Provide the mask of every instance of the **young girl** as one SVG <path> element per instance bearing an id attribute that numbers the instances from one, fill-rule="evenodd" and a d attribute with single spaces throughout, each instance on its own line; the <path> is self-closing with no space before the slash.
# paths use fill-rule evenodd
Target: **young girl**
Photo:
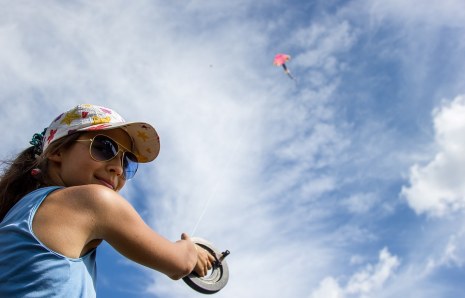
<path id="1" fill-rule="evenodd" d="M 136 172 L 139 162 L 145 163 L 154 160 L 159 152 L 159 141 L 157 133 L 151 125 L 140 122 L 126 123 L 121 116 L 111 109 L 89 104 L 80 105 L 58 116 L 42 134 L 34 134 L 31 146 L 18 155 L 4 170 L 0 178 L 0 297 L 95 297 L 96 263 L 96 248 L 104 240 L 129 259 L 159 271 L 174 279 L 179 279 L 194 271 L 201 276 L 205 276 L 215 260 L 211 254 L 191 241 L 188 235 L 182 233 L 181 240 L 174 242 L 168 241 L 148 227 L 135 210 L 118 192 Z"/>

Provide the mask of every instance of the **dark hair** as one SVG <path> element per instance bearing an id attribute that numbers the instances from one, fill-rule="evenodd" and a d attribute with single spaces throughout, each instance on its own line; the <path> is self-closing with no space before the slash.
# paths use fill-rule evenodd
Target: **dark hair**
<path id="1" fill-rule="evenodd" d="M 38 157 L 35 153 L 35 147 L 32 146 L 19 153 L 15 159 L 8 161 L 2 161 L 2 172 L 0 175 L 0 223 L 10 209 L 25 195 L 39 188 L 52 185 L 47 172 L 48 164 L 48 156 L 56 151 L 60 148 L 68 148 L 80 135 L 80 133 L 74 133 L 74 134 L 61 138 L 51 143 L 47 150 Z M 35 168 L 40 169 L 40 173 L 34 176 L 30 173 Z"/>

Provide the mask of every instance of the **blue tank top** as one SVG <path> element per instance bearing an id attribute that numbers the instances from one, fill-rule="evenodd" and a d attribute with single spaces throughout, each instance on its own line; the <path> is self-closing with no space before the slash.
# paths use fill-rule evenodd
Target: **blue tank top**
<path id="1" fill-rule="evenodd" d="M 32 224 L 35 213 L 48 194 L 60 187 L 45 187 L 29 193 L 13 206 L 0 224 L 0 297 L 96 297 L 95 287 L 96 277 L 96 253 L 95 249 L 80 258 L 69 258 L 51 250 L 41 243 L 32 231 Z"/>

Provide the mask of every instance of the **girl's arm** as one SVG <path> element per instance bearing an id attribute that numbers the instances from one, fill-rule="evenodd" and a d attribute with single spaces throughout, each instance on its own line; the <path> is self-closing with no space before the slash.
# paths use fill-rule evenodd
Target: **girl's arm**
<path id="1" fill-rule="evenodd" d="M 110 189 L 99 185 L 83 185 L 63 189 L 53 192 L 45 202 L 44 213 L 52 204 L 57 204 L 54 213 L 59 211 L 60 215 L 55 216 L 54 220 L 61 221 L 61 230 L 72 230 L 73 236 L 68 232 L 68 238 L 75 237 L 77 241 L 63 241 L 63 243 L 73 243 L 83 245 L 81 249 L 101 238 L 106 241 L 119 252 L 126 257 L 136 262 L 161 272 L 173 279 L 178 279 L 189 274 L 194 270 L 202 276 L 206 274 L 215 258 L 202 248 L 195 245 L 186 234 L 182 234 L 182 239 L 175 242 L 171 242 L 154 231 L 146 224 L 135 210 L 122 196 Z M 58 237 L 52 237 L 49 229 L 52 244 Z"/>

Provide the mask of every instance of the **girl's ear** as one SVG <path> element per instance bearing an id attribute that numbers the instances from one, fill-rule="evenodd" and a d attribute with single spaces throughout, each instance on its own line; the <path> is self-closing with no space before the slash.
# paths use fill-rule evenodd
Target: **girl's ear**
<path id="1" fill-rule="evenodd" d="M 49 159 L 49 160 L 57 162 L 61 162 L 62 158 L 61 150 L 59 149 L 58 149 L 46 157 Z"/>

